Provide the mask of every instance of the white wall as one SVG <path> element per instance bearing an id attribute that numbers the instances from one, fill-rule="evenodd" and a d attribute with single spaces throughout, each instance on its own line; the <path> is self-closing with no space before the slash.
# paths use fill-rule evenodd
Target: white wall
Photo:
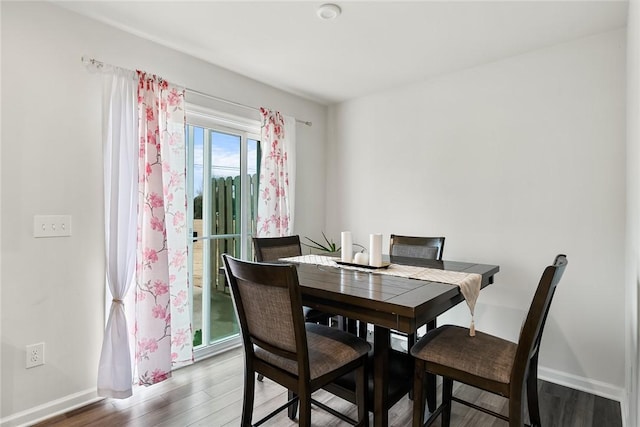
<path id="1" fill-rule="evenodd" d="M 625 284 L 625 30 L 619 30 L 536 51 L 329 107 L 328 190 L 327 230 L 334 234 L 349 228 L 354 234 L 354 242 L 367 242 L 368 232 L 382 232 L 388 241 L 389 234 L 446 235 L 444 258 L 501 265 L 494 284 L 481 293 L 476 310 L 476 327 L 515 341 L 543 268 L 560 252 L 568 254 L 569 265 L 554 299 L 543 339 L 540 364 L 542 377 L 621 400 L 624 386 L 625 337 L 624 332 Z M 468 325 L 468 309 L 462 304 L 440 320 Z"/>
<path id="2" fill-rule="evenodd" d="M 187 87 L 253 106 L 265 105 L 314 123 L 312 127 L 297 126 L 298 165 L 296 231 L 302 234 L 315 233 L 318 224 L 324 224 L 324 186 L 324 146 L 327 108 L 82 17 L 47 3 L 1 2 L 2 75 L 2 127 L 1 200 L 2 205 L 1 336 L 1 419 L 8 425 L 14 420 L 44 415 L 95 396 L 96 378 L 104 320 L 104 278 L 101 125 L 101 81 L 99 75 L 89 73 L 79 60 L 83 54 L 126 68 L 145 70 Z M 32 222 L 35 214 L 72 214 L 73 237 L 58 239 L 33 239 Z M 46 342 L 46 365 L 25 370 L 25 344 Z M 258 119 L 258 114 L 220 104 L 219 108 Z"/>
<path id="3" fill-rule="evenodd" d="M 627 357 L 625 365 L 626 389 L 626 400 L 628 407 L 623 409 L 623 416 L 627 418 L 626 426 L 636 426 L 640 417 L 639 392 L 640 374 L 638 370 L 640 362 L 639 345 L 639 321 L 638 314 L 639 296 L 638 287 L 640 283 L 640 233 L 639 204 L 640 178 L 639 174 L 640 168 L 640 9 L 640 3 L 636 0 L 629 1 L 627 45 L 627 241 L 626 312 L 626 323 Z"/>

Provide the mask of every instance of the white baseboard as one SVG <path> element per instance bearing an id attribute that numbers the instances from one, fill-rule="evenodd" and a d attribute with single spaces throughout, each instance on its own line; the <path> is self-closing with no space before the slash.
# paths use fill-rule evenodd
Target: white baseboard
<path id="1" fill-rule="evenodd" d="M 602 397 L 623 403 L 625 395 L 625 388 L 617 387 L 611 384 L 551 369 L 538 366 L 538 378 L 550 382 L 568 387 L 574 389 L 582 391 Z"/>
<path id="2" fill-rule="evenodd" d="M 97 389 L 90 389 L 70 395 L 64 397 L 9 416 L 4 418 L 0 419 L 0 427 L 19 427 L 32 425 L 50 418 L 92 403 L 104 398 L 97 395 Z"/>
<path id="3" fill-rule="evenodd" d="M 621 408 L 622 426 L 622 427 L 626 427 L 630 426 L 629 416 L 628 399 L 626 392 L 623 398 L 620 403 Z"/>
<path id="4" fill-rule="evenodd" d="M 589 393 L 594 395 L 613 400 L 618 401 L 620 404 L 622 423 L 622 427 L 629 427 L 628 400 L 627 394 L 624 388 L 618 387 L 611 384 L 574 375 L 548 368 L 538 367 L 538 378 L 550 382 Z"/>

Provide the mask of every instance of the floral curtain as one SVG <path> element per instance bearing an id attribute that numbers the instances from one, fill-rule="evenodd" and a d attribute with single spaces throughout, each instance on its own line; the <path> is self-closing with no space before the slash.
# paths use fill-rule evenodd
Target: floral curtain
<path id="1" fill-rule="evenodd" d="M 257 233 L 259 237 L 279 237 L 291 235 L 293 228 L 294 213 L 295 153 L 295 118 L 287 117 L 276 111 L 260 108 L 262 118 L 261 137 L 261 148 L 262 154 L 260 166 L 258 214 L 257 219 Z"/>
<path id="2" fill-rule="evenodd" d="M 189 302 L 188 297 L 187 256 L 185 126 L 184 91 L 153 75 L 138 72 L 139 163 L 138 190 L 138 249 L 136 271 L 136 322 L 135 327 L 136 345 L 135 356 L 139 384 L 150 385 L 161 381 L 171 376 L 171 369 L 193 361 Z"/>

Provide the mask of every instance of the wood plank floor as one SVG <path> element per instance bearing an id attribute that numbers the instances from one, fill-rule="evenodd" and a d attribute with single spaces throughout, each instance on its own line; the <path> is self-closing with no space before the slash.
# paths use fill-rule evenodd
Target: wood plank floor
<path id="1" fill-rule="evenodd" d="M 243 351 L 238 348 L 174 372 L 172 378 L 160 384 L 134 390 L 134 396 L 126 400 L 107 399 L 36 424 L 38 427 L 51 426 L 209 426 L 239 426 L 243 393 Z M 550 383 L 540 381 L 539 394 L 543 427 L 622 427 L 620 403 Z M 286 401 L 286 391 L 280 386 L 265 378 L 263 383 L 257 383 L 254 416 L 256 421 Z M 452 426 L 467 427 L 475 426 L 504 427 L 507 423 L 454 402 L 452 413 Z M 505 414 L 507 410 L 506 399 L 465 386 L 455 384 L 454 393 L 475 403 Z M 411 425 L 412 402 L 406 397 L 392 408 L 389 417 L 389 426 L 403 427 Z M 323 391 L 318 391 L 313 397 L 354 418 L 356 417 L 355 406 Z M 312 410 L 312 422 L 314 426 L 341 427 L 347 424 L 319 409 Z M 263 425 L 283 427 L 297 426 L 297 422 L 289 420 L 285 411 Z M 434 425 L 440 427 L 437 419 Z"/>

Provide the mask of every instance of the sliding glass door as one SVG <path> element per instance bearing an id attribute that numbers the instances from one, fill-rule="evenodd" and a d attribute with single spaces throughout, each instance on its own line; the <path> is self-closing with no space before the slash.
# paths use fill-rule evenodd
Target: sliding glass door
<path id="1" fill-rule="evenodd" d="M 192 316 L 196 357 L 219 351 L 238 342 L 239 327 L 222 268 L 221 256 L 224 252 L 243 259 L 252 259 L 251 237 L 255 234 L 256 205 L 258 192 L 258 172 L 259 150 L 257 123 L 237 122 L 228 119 L 222 120 L 214 114 L 188 115 L 187 135 L 188 143 L 188 178 L 190 211 L 193 236 L 190 249 Z"/>

